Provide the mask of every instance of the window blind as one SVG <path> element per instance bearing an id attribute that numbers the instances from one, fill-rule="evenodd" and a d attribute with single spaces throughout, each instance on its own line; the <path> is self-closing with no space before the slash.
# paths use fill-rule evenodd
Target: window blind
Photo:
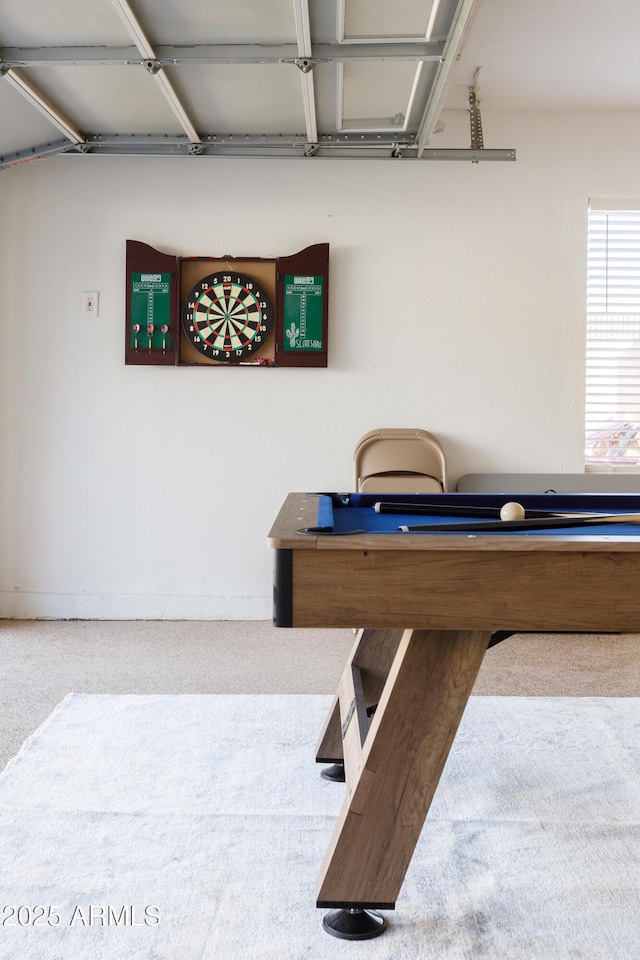
<path id="1" fill-rule="evenodd" d="M 640 204 L 614 201 L 608 204 L 591 201 L 588 223 L 586 393 L 585 440 L 586 454 L 585 461 L 588 469 L 640 469 Z"/>

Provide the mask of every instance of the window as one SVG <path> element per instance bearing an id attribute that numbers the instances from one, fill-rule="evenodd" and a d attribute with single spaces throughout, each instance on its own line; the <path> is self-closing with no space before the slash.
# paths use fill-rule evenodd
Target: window
<path id="1" fill-rule="evenodd" d="M 586 410 L 585 462 L 588 470 L 625 470 L 640 471 L 640 201 L 591 200 L 588 223 Z"/>

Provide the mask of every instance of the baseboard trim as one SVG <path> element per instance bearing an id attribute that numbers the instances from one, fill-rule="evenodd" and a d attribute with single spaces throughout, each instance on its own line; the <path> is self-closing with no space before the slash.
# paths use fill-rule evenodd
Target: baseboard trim
<path id="1" fill-rule="evenodd" d="M 0 619 L 51 619 L 144 620 L 260 620 L 271 619 L 271 597 L 225 597 L 202 595 L 59 594 L 38 592 L 0 591 Z"/>

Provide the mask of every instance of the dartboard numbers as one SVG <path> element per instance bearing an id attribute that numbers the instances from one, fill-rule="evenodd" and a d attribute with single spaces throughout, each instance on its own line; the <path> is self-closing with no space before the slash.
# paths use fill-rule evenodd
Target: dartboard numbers
<path id="1" fill-rule="evenodd" d="M 231 363 L 252 357 L 262 346 L 273 325 L 273 310 L 269 299 L 263 288 L 256 280 L 243 274 L 221 271 L 202 278 L 191 289 L 183 302 L 182 315 L 182 324 L 185 334 L 196 350 L 204 356 L 220 362 Z"/>

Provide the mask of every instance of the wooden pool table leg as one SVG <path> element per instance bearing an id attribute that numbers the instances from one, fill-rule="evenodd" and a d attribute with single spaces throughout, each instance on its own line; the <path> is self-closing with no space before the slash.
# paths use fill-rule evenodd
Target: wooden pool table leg
<path id="1" fill-rule="evenodd" d="M 403 630 L 382 630 L 364 629 L 359 631 L 346 665 L 354 664 L 361 669 L 366 705 L 369 706 L 377 703 L 380 697 L 396 652 L 402 637 Z M 316 763 L 342 764 L 344 759 L 340 712 L 339 690 L 335 696 L 318 741 L 316 751 Z"/>
<path id="2" fill-rule="evenodd" d="M 347 760 L 347 795 L 318 877 L 317 907 L 341 907 L 351 911 L 367 907 L 386 909 L 393 908 L 491 635 L 489 631 L 441 631 L 407 630 L 402 634 L 377 709 L 367 730 L 358 735 L 348 729 L 361 721 L 362 711 L 354 709 L 348 722 L 344 719 Z M 345 671 L 341 685 L 344 711 L 355 663 L 355 656 Z"/>

